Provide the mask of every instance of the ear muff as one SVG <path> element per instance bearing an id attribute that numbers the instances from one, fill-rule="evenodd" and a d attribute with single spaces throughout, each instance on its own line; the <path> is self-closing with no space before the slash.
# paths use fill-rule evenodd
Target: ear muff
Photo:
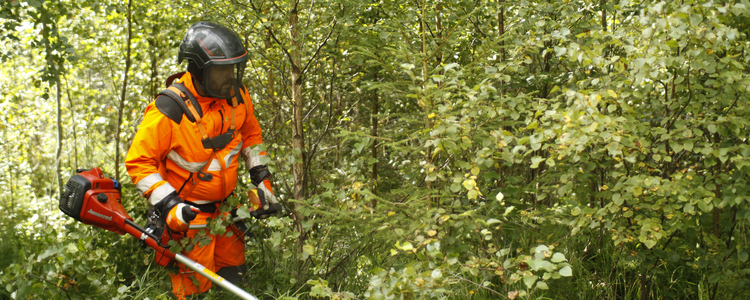
<path id="1" fill-rule="evenodd" d="M 201 82 L 203 82 L 204 76 L 204 70 L 203 69 L 198 67 L 198 66 L 194 61 L 190 60 L 188 62 L 188 72 L 190 72 L 192 76 L 192 77 Z"/>

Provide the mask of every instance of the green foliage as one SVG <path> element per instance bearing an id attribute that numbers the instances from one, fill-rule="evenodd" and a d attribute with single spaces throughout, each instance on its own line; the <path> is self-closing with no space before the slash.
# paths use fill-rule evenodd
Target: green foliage
<path id="1" fill-rule="evenodd" d="M 277 194 L 287 210 L 276 217 L 249 221 L 247 290 L 264 299 L 552 299 L 742 299 L 748 297 L 749 164 L 747 76 L 750 2 L 700 1 L 666 2 L 630 1 L 453 1 L 429 2 L 327 1 L 276 2 L 229 0 L 199 3 L 134 1 L 133 80 L 126 101 L 124 141 L 134 134 L 143 109 L 168 76 L 181 68 L 171 63 L 183 32 L 192 21 L 211 20 L 232 26 L 243 36 L 251 56 L 246 79 L 264 134 Z M 170 295 L 166 270 L 151 267 L 151 256 L 131 239 L 70 222 L 55 211 L 55 176 L 68 177 L 76 168 L 96 166 L 113 171 L 115 101 L 122 72 L 125 38 L 123 4 L 117 2 L 9 1 L 0 10 L 0 54 L 4 62 L 0 83 L 8 92 L 0 96 L 2 152 L 0 156 L 0 204 L 6 212 L 0 220 L 6 230 L 1 236 L 4 297 L 162 299 Z M 54 174 L 54 109 L 45 102 L 50 72 L 64 69 L 63 174 Z M 292 148 L 290 53 L 295 50 L 302 56 L 305 148 Z M 126 178 L 126 208 L 140 222 L 146 207 Z M 294 10 L 300 15 L 299 49 L 291 49 L 289 14 Z M 306 163 L 305 182 L 294 183 L 292 163 Z M 233 206 L 243 203 L 249 180 L 242 175 Z M 212 220 L 211 229 L 219 235 L 229 220 Z M 296 186 L 304 189 L 304 199 L 292 199 Z M 222 291 L 211 291 L 208 299 L 223 299 Z"/>

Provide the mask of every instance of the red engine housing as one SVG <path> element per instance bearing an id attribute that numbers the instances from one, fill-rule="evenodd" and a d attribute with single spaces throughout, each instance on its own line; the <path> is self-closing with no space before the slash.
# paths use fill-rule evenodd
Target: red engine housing
<path id="1" fill-rule="evenodd" d="M 93 225 L 120 234 L 124 234 L 125 220 L 132 220 L 125 210 L 121 203 L 121 196 L 119 183 L 111 178 L 105 176 L 100 169 L 95 167 L 89 170 L 80 171 L 78 174 L 71 177 L 65 187 L 66 189 L 60 199 L 60 209 L 68 215 L 86 224 Z"/>

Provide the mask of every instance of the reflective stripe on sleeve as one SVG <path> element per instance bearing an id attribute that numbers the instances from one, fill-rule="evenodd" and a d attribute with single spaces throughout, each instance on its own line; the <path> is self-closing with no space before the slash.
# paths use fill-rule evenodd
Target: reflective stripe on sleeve
<path id="1" fill-rule="evenodd" d="M 269 191 L 270 183 L 268 180 L 264 180 L 258 187 L 258 189 L 263 191 L 265 197 L 270 206 L 270 204 L 274 204 L 278 203 L 275 195 L 270 189 Z M 271 207 L 267 205 L 265 208 L 267 209 Z"/>
<path id="2" fill-rule="evenodd" d="M 148 191 L 155 184 L 164 180 L 160 174 L 161 173 L 154 173 L 152 174 L 147 176 L 140 180 L 136 185 L 136 187 L 140 193 L 142 195 Z"/>
<path id="3" fill-rule="evenodd" d="M 184 223 L 184 219 L 185 220 L 183 215 L 183 211 L 178 205 L 178 209 L 176 211 L 176 217 L 177 217 L 179 221 Z"/>
<path id="4" fill-rule="evenodd" d="M 252 169 L 254 167 L 259 166 L 264 164 L 261 161 L 262 158 L 266 157 L 265 151 L 260 150 L 260 145 L 258 145 L 254 147 L 248 147 L 242 150 L 242 154 L 245 159 L 245 163 L 248 170 Z M 257 153 L 254 156 L 253 153 Z M 263 153 L 262 155 L 259 153 Z"/>
<path id="5" fill-rule="evenodd" d="M 166 183 L 153 190 L 149 198 L 149 204 L 154 205 L 162 200 L 168 195 L 173 192 L 177 192 L 176 191 L 169 183 Z"/>

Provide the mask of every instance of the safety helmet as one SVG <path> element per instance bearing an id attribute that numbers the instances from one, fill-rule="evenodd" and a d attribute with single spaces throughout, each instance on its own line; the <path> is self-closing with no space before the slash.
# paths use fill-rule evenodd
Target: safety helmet
<path id="1" fill-rule="evenodd" d="M 188 71 L 198 80 L 200 87 L 212 97 L 228 99 L 235 95 L 239 96 L 239 90 L 246 63 L 248 59 L 248 54 L 238 35 L 230 29 L 222 25 L 201 21 L 190 26 L 180 45 L 177 59 L 180 64 L 183 59 L 188 60 Z M 212 67 L 233 65 L 234 77 L 230 93 L 222 93 L 209 83 L 208 77 Z"/>

